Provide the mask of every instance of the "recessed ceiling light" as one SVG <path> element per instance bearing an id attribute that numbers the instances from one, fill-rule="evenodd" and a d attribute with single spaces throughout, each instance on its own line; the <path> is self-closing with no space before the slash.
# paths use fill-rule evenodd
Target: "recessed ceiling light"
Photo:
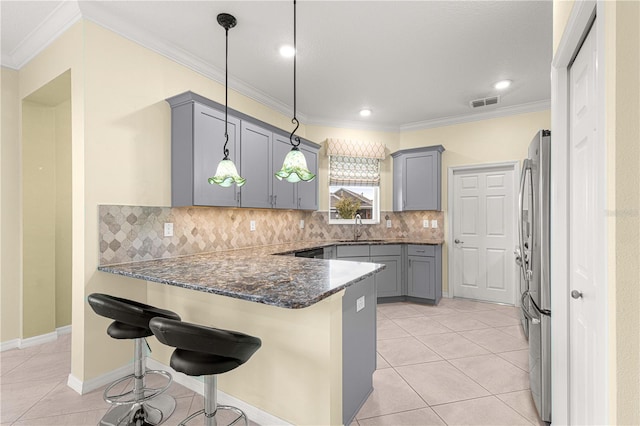
<path id="1" fill-rule="evenodd" d="M 294 56 L 295 54 L 295 50 L 292 46 L 288 45 L 284 45 L 280 47 L 279 51 L 281 55 L 282 56 L 286 58 L 290 58 Z"/>
<path id="2" fill-rule="evenodd" d="M 511 85 L 512 81 L 510 80 L 503 80 L 494 84 L 494 88 L 500 90 L 508 88 Z"/>
<path id="3" fill-rule="evenodd" d="M 368 108 L 363 108 L 360 112 L 360 116 L 365 117 L 367 117 L 371 115 L 372 114 L 372 110 Z"/>

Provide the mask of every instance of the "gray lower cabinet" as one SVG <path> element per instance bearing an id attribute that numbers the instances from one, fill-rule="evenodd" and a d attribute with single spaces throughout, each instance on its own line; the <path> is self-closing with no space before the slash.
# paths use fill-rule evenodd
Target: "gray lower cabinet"
<path id="1" fill-rule="evenodd" d="M 349 286 L 346 290 L 342 300 L 342 341 L 343 351 L 342 355 L 343 411 L 343 425 L 350 425 L 357 413 L 373 390 L 373 374 L 376 368 L 376 288 L 373 276 Z M 365 301 L 363 306 L 360 310 L 358 306 L 358 299 Z"/>
<path id="2" fill-rule="evenodd" d="M 340 245 L 336 246 L 336 259 L 344 260 L 385 264 L 386 268 L 376 274 L 377 297 L 379 302 L 417 299 L 438 303 L 442 296 L 442 280 L 441 276 L 442 262 L 441 255 L 442 247 L 438 245 Z"/>
<path id="3" fill-rule="evenodd" d="M 441 154 L 445 149 L 440 145 L 428 147 L 411 149 L 398 151 L 392 154 L 393 160 L 393 205 L 394 211 L 432 210 L 441 210 Z"/>
<path id="4" fill-rule="evenodd" d="M 432 300 L 438 303 L 442 296 L 441 271 L 441 246 L 408 245 L 408 252 L 407 296 Z"/>

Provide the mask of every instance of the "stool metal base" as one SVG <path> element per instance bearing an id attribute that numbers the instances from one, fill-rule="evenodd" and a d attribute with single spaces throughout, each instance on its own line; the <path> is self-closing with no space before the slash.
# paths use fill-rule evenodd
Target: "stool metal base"
<path id="1" fill-rule="evenodd" d="M 133 404 L 119 405 L 115 406 L 105 414 L 97 426 L 157 426 L 164 422 L 173 412 L 176 406 L 176 402 L 174 398 L 168 395 L 159 395 L 152 400 L 141 404 Z"/>
<path id="2" fill-rule="evenodd" d="M 204 409 L 198 411 L 192 414 L 188 417 L 180 422 L 177 426 L 187 426 L 186 423 L 192 420 L 192 419 L 201 415 L 204 415 L 205 419 L 204 426 L 217 426 L 217 421 L 214 415 L 220 410 L 227 410 L 232 411 L 239 416 L 226 426 L 232 426 L 242 419 L 244 419 L 244 425 L 248 426 L 248 419 L 245 413 L 241 410 L 236 407 L 223 405 L 217 405 L 217 411 L 211 415 L 206 415 Z"/>

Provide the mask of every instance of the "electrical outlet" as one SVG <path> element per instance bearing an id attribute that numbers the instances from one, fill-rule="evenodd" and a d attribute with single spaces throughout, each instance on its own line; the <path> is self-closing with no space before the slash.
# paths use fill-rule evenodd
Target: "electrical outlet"
<path id="1" fill-rule="evenodd" d="M 425 219 L 424 221 L 423 219 L 423 228 L 429 228 L 429 221 Z"/>
<path id="2" fill-rule="evenodd" d="M 173 232 L 173 223 L 164 223 L 164 237 L 171 237 L 174 235 Z"/>
<path id="3" fill-rule="evenodd" d="M 304 229 L 305 225 L 305 223 L 303 219 L 301 219 L 299 223 L 299 227 L 300 229 Z"/>
<path id="4" fill-rule="evenodd" d="M 361 296 L 361 297 L 357 299 L 356 304 L 356 312 L 358 312 L 365 308 L 365 296 Z"/>
<path id="5" fill-rule="evenodd" d="M 392 227 L 391 220 L 386 220 L 386 226 L 387 228 L 391 228 Z"/>
<path id="6" fill-rule="evenodd" d="M 438 224 L 437 220 L 431 220 L 431 227 L 435 229 L 436 228 L 438 228 Z"/>
<path id="7" fill-rule="evenodd" d="M 255 231 L 256 229 L 256 222 L 253 220 L 251 220 L 250 223 L 250 231 Z"/>

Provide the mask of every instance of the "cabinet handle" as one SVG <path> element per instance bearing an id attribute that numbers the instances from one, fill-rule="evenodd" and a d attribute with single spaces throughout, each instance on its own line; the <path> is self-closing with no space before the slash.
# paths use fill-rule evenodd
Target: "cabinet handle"
<path id="1" fill-rule="evenodd" d="M 301 197 L 298 197 L 298 209 L 300 207 L 301 203 Z"/>
<path id="2" fill-rule="evenodd" d="M 274 195 L 273 198 L 273 202 L 274 208 L 277 204 L 277 195 Z"/>
<path id="3" fill-rule="evenodd" d="M 269 202 L 269 204 L 273 207 L 274 204 L 273 199 L 273 195 L 270 195 Z"/>
<path id="4" fill-rule="evenodd" d="M 403 200 L 402 204 L 403 208 L 403 210 L 406 206 L 406 200 Z"/>
<path id="5" fill-rule="evenodd" d="M 412 261 L 413 260 L 409 259 L 409 268 L 413 267 L 412 266 Z"/>
<path id="6" fill-rule="evenodd" d="M 423 250 L 416 250 L 417 253 L 424 253 L 427 251 Z"/>

